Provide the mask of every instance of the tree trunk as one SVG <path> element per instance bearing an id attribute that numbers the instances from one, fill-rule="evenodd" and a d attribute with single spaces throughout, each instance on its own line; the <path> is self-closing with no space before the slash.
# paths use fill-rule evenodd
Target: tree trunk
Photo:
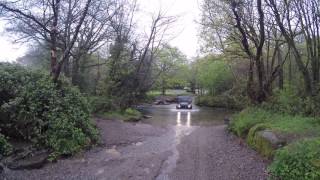
<path id="1" fill-rule="evenodd" d="M 162 80 L 162 95 L 164 96 L 166 93 L 166 85 L 164 77 Z"/>
<path id="2" fill-rule="evenodd" d="M 279 70 L 278 81 L 279 79 L 278 84 L 279 89 L 283 89 L 284 83 L 284 76 L 282 64 L 283 62 L 282 56 L 282 52 L 280 48 L 278 50 L 278 59 L 277 57 L 278 61 L 278 65 L 280 69 Z"/>

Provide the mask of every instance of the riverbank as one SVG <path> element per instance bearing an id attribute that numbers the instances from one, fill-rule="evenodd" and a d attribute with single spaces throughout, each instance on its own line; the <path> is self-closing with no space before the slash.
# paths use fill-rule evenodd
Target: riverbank
<path id="1" fill-rule="evenodd" d="M 319 119 L 297 115 L 292 115 L 281 113 L 272 112 L 263 108 L 249 107 L 234 116 L 229 128 L 234 133 L 241 138 L 252 148 L 268 159 L 272 161 L 271 165 L 269 166 L 268 170 L 272 175 L 272 179 L 320 179 L 320 126 Z"/>
<path id="2" fill-rule="evenodd" d="M 205 95 L 200 95 L 196 96 L 195 100 L 195 104 L 200 105 L 198 106 L 203 106 L 215 108 L 224 108 L 236 110 L 240 110 L 245 108 L 247 104 L 247 101 L 244 99 L 238 97 L 234 97 L 230 95 L 226 94 L 222 94 L 222 95 L 215 96 Z"/>

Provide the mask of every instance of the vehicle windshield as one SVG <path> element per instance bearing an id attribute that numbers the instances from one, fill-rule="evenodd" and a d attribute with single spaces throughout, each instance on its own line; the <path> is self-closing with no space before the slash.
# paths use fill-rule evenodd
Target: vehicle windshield
<path id="1" fill-rule="evenodd" d="M 179 96 L 178 98 L 178 102 L 181 103 L 182 102 L 186 102 L 191 103 L 192 102 L 192 98 L 188 96 Z"/>

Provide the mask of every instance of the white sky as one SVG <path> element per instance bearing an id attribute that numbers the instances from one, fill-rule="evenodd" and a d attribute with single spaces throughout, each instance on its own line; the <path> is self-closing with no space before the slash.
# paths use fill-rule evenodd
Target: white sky
<path id="1" fill-rule="evenodd" d="M 197 36 L 198 26 L 195 22 L 200 16 L 200 12 L 198 4 L 200 0 L 138 0 L 139 8 L 142 14 L 139 18 L 143 22 L 148 22 L 151 18 L 151 12 L 158 12 L 160 9 L 165 12 L 167 16 L 179 16 L 178 21 L 174 25 L 170 32 L 176 36 L 169 43 L 173 46 L 177 47 L 185 54 L 190 58 L 197 56 L 198 48 L 199 50 Z M 24 55 L 27 49 L 27 47 L 23 45 L 13 43 L 14 39 L 7 34 L 3 32 L 4 28 L 4 23 L 0 21 L 0 61 L 14 61 L 15 59 Z"/>

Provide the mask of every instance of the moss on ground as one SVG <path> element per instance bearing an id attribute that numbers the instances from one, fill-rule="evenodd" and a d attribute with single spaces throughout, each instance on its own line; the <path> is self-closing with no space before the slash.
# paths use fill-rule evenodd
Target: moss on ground
<path id="1" fill-rule="evenodd" d="M 275 148 L 273 144 L 269 141 L 261 136 L 259 133 L 260 132 L 269 128 L 270 127 L 266 124 L 258 124 L 256 125 L 250 129 L 247 138 L 247 142 L 251 147 L 257 151 L 262 155 L 265 157 L 270 158 L 272 158 L 276 149 Z"/>

